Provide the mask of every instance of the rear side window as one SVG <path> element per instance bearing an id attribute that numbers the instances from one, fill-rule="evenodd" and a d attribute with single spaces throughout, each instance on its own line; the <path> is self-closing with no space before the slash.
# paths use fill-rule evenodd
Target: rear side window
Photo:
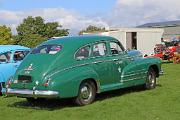
<path id="1" fill-rule="evenodd" d="M 75 55 L 75 58 L 78 59 L 84 59 L 89 57 L 90 53 L 90 46 L 86 46 L 81 48 L 80 48 Z"/>
<path id="2" fill-rule="evenodd" d="M 32 50 L 31 54 L 55 54 L 60 51 L 61 51 L 62 47 L 61 45 L 41 45 L 43 46 L 38 46 L 38 47 Z"/>

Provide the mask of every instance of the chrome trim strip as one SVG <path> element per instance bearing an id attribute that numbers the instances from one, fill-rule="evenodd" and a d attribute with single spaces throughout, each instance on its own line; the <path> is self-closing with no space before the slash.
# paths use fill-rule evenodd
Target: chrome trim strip
<path id="1" fill-rule="evenodd" d="M 34 90 L 22 89 L 24 90 L 18 89 L 14 89 L 6 88 L 8 89 L 3 88 L 2 92 L 8 96 L 20 96 L 35 97 L 43 97 L 50 98 L 54 98 L 58 97 L 59 92 L 55 91 L 50 91 L 46 90 L 48 91 L 38 90 Z"/>
<path id="2" fill-rule="evenodd" d="M 103 61 L 99 61 L 93 62 L 82 64 L 77 65 L 66 68 L 59 70 L 55 72 L 48 76 L 46 77 L 50 77 L 49 78 L 58 73 L 66 70 L 72 69 L 76 67 L 79 67 L 92 64 L 96 64 L 106 62 L 115 62 L 112 60 L 105 60 Z"/>
<path id="3" fill-rule="evenodd" d="M 132 74 L 122 75 L 121 78 L 126 77 L 133 76 L 139 74 L 146 74 L 147 72 L 148 71 L 144 72 L 134 73 Z"/>
<path id="4" fill-rule="evenodd" d="M 133 81 L 134 80 L 146 78 L 148 76 L 144 76 L 142 77 L 138 77 L 130 79 L 124 80 L 120 80 L 123 82 Z"/>
<path id="5" fill-rule="evenodd" d="M 133 72 L 137 72 L 140 71 L 138 72 L 144 71 L 148 71 L 145 69 L 139 69 L 141 70 L 131 71 L 126 73 L 126 74 L 135 73 Z"/>

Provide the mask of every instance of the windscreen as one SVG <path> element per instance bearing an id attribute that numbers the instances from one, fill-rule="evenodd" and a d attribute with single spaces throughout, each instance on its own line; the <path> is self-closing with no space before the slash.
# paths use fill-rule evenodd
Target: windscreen
<path id="1" fill-rule="evenodd" d="M 32 50 L 31 54 L 55 54 L 59 52 L 62 48 L 62 46 L 60 45 L 41 45 L 43 46 L 38 46 L 38 47 Z"/>

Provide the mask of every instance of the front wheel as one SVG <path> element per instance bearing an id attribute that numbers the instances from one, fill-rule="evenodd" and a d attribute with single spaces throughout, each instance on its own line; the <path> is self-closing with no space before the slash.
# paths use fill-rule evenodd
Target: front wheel
<path id="1" fill-rule="evenodd" d="M 156 86 L 156 73 L 155 72 L 151 67 L 148 71 L 147 77 L 145 85 L 145 89 L 149 89 L 147 90 L 154 89 Z"/>
<path id="2" fill-rule="evenodd" d="M 86 82 L 82 82 L 79 88 L 78 96 L 75 98 L 75 103 L 82 106 L 82 105 L 86 105 L 92 103 L 94 101 L 96 94 L 96 89 L 95 84 L 91 81 L 84 81 Z"/>

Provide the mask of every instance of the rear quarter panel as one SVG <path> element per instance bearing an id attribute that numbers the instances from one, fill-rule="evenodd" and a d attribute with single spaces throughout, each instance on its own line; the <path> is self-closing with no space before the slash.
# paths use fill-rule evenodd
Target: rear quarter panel
<path id="1" fill-rule="evenodd" d="M 59 91 L 60 94 L 58 95 L 62 98 L 67 97 L 65 98 L 70 97 L 74 97 L 78 95 L 78 93 L 79 87 L 82 81 L 87 79 L 91 79 L 98 80 L 99 78 L 97 74 L 94 70 L 89 67 L 84 66 L 80 66 L 78 67 L 72 68 L 64 70 L 61 72 L 57 73 L 51 77 L 52 81 L 51 79 L 50 85 L 50 89 L 54 90 Z"/>

